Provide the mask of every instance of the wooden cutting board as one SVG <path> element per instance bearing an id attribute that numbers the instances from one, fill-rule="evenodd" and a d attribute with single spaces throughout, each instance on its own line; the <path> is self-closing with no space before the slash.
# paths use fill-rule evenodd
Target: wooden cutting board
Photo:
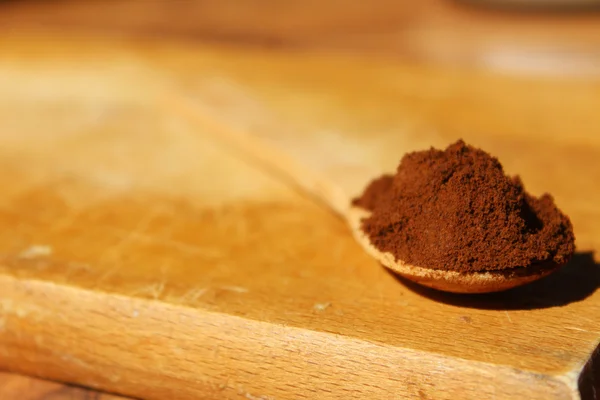
<path id="1" fill-rule="evenodd" d="M 299 398 L 548 399 L 592 398 L 600 383 L 594 355 L 600 339 L 600 271 L 598 266 L 600 201 L 600 82 L 587 79 L 535 79 L 421 68 L 372 59 L 367 61 L 333 56 L 168 44 L 14 35 L 0 39 L 0 231 L 0 368 L 148 399 L 183 398 L 295 399 Z M 345 226 L 332 213 L 215 139 L 215 134 L 164 104 L 166 93 L 221 109 L 215 116 L 223 126 L 281 131 L 283 140 L 292 140 L 322 164 L 334 159 L 372 161 L 374 168 L 392 169 L 405 151 L 448 144 L 460 137 L 499 156 L 509 173 L 519 173 L 532 193 L 550 192 L 574 222 L 579 253 L 564 270 L 538 283 L 509 292 L 486 296 L 454 296 L 421 290 L 396 279 L 365 254 Z"/>
<path id="2" fill-rule="evenodd" d="M 126 400 L 127 398 L 80 387 L 73 385 L 68 385 L 13 373 L 0 372 L 0 398 L 10 400 L 14 399 L 25 400 L 85 400 L 89 399 L 100 400 Z"/>

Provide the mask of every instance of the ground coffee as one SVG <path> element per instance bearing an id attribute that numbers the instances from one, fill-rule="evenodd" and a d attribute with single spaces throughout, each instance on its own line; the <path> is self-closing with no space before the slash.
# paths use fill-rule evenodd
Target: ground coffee
<path id="1" fill-rule="evenodd" d="M 537 199 L 525 192 L 520 178 L 506 176 L 498 160 L 487 153 L 458 141 L 443 151 L 433 149 L 410 153 L 404 156 L 394 176 L 384 175 L 371 183 L 360 198 L 354 200 L 354 205 L 373 211 L 371 216 L 362 221 L 363 230 L 380 251 L 392 253 L 396 258 L 412 265 L 428 268 L 469 272 L 490 270 L 494 271 L 525 267 L 544 262 L 565 263 L 574 252 L 574 235 L 570 219 L 555 206 L 552 196 L 545 194 Z"/>

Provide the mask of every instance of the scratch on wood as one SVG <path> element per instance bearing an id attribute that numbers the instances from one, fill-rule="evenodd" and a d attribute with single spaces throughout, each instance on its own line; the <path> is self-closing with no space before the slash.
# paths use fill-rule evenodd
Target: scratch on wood
<path id="1" fill-rule="evenodd" d="M 134 296 L 147 295 L 151 296 L 151 298 L 155 300 L 159 299 L 164 292 L 166 286 L 165 282 L 160 282 L 155 284 L 149 285 L 133 291 L 129 293 L 130 296 Z"/>
<path id="2" fill-rule="evenodd" d="M 244 395 L 244 397 L 250 400 L 274 400 L 274 398 L 270 396 L 266 396 L 254 395 L 244 389 L 244 387 L 240 385 L 238 385 L 238 394 Z"/>
<path id="3" fill-rule="evenodd" d="M 245 397 L 250 400 L 266 400 L 267 398 L 268 397 L 259 396 L 255 396 L 249 393 L 245 393 Z"/>
<path id="4" fill-rule="evenodd" d="M 242 395 L 248 399 L 253 400 L 275 400 L 275 398 L 270 396 L 266 396 L 254 395 L 247 391 L 245 387 L 244 386 L 240 384 L 236 385 L 229 385 L 229 378 L 227 378 L 226 384 L 224 388 L 224 389 L 228 388 L 237 389 L 237 394 Z"/>
<path id="5" fill-rule="evenodd" d="M 66 281 L 69 281 L 70 279 L 73 275 L 82 271 L 90 273 L 89 272 L 91 271 L 91 267 L 89 265 L 80 263 L 69 263 L 66 265 L 67 269 L 64 275 Z"/>
<path id="6" fill-rule="evenodd" d="M 150 244 L 161 245 L 186 253 L 191 254 L 198 255 L 209 258 L 219 258 L 223 257 L 225 253 L 219 249 L 211 248 L 205 248 L 194 244 L 184 243 L 176 240 L 165 238 L 156 238 L 150 235 L 144 234 L 140 232 L 129 232 L 123 229 L 111 227 L 113 228 L 107 228 L 111 231 L 120 235 L 127 236 L 138 241 L 143 241 Z"/>
<path id="7" fill-rule="evenodd" d="M 590 333 L 590 331 L 580 328 L 567 326 L 566 326 L 565 329 L 573 330 L 583 332 Z"/>
<path id="8" fill-rule="evenodd" d="M 507 318 L 510 323 L 514 323 L 513 322 L 508 312 L 508 311 L 505 310 L 505 314 Z"/>
<path id="9" fill-rule="evenodd" d="M 189 291 L 184 294 L 180 299 L 181 302 L 191 302 L 191 303 L 195 302 L 207 292 L 209 290 L 206 288 L 197 288 Z"/>
<path id="10" fill-rule="evenodd" d="M 248 289 L 243 287 L 237 286 L 221 286 L 217 288 L 221 290 L 229 291 L 237 293 L 248 293 L 249 291 Z"/>
<path id="11" fill-rule="evenodd" d="M 19 258 L 27 259 L 31 259 L 50 256 L 53 251 L 52 247 L 47 245 L 33 245 L 23 250 L 19 255 Z"/>
<path id="12" fill-rule="evenodd" d="M 119 232 L 124 233 L 123 237 L 113 246 L 107 249 L 99 258 L 99 263 L 100 263 L 109 259 L 130 243 L 135 241 L 143 231 L 147 230 L 151 222 L 159 215 L 163 208 L 159 206 L 154 208 L 144 215 L 138 222 L 134 228 L 130 231 L 119 229 L 115 229 Z"/>
<path id="13" fill-rule="evenodd" d="M 109 269 L 101 276 L 96 280 L 95 287 L 99 287 L 107 280 L 115 274 L 115 273 L 121 268 L 117 265 Z"/>
<path id="14" fill-rule="evenodd" d="M 77 365 L 87 369 L 94 369 L 94 367 L 90 364 L 72 355 L 68 354 L 64 354 L 59 357 L 64 361 L 69 362 L 70 362 Z"/>
<path id="15" fill-rule="evenodd" d="M 331 306 L 331 304 L 330 302 L 326 302 L 324 303 L 315 303 L 313 307 L 315 311 L 321 312 L 325 310 Z"/>
<path id="16" fill-rule="evenodd" d="M 165 283 L 164 281 L 154 285 L 150 292 L 154 299 L 158 299 L 162 294 L 164 291 L 165 287 Z"/>

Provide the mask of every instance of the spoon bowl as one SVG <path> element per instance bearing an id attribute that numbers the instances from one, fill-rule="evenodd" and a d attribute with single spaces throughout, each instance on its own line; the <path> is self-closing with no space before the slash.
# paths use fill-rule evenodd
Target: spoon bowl
<path id="1" fill-rule="evenodd" d="M 550 274 L 562 265 L 550 263 L 527 268 L 517 268 L 507 271 L 490 271 L 466 273 L 455 271 L 434 269 L 415 266 L 398 260 L 390 252 L 382 252 L 375 247 L 361 228 L 362 220 L 369 216 L 369 211 L 356 207 L 351 207 L 347 214 L 347 220 L 355 238 L 363 247 L 367 253 L 377 260 L 384 266 L 404 278 L 424 286 L 443 291 L 457 293 L 483 293 L 503 291 L 535 281 Z"/>

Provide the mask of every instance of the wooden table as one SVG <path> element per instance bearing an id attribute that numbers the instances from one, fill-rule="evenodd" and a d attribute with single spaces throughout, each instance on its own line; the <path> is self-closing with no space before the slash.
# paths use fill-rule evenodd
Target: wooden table
<path id="1" fill-rule="evenodd" d="M 346 52 L 406 59 L 455 67 L 473 66 L 501 71 L 572 74 L 598 74 L 600 70 L 600 14 L 598 10 L 560 13 L 549 11 L 525 12 L 470 6 L 468 1 L 446 0 L 422 0 L 418 2 L 383 0 L 365 2 L 361 0 L 340 0 L 292 2 L 285 5 L 273 0 L 195 0 L 175 3 L 161 0 L 100 1 L 55 0 L 51 2 L 29 1 L 7 2 L 0 13 L 0 26 L 21 29 L 25 27 L 39 29 L 89 31 L 113 35 L 133 35 L 149 37 L 162 37 L 275 49 Z"/>
<path id="2" fill-rule="evenodd" d="M 381 51 L 369 58 L 285 50 L 276 46 L 205 45 L 114 39 L 75 39 L 64 34 L 23 34 L 21 29 L 0 41 L 0 86 L 7 95 L 0 105 L 0 140 L 0 181 L 5 195 L 0 205 L 1 243 L 0 367 L 137 396 L 195 398 L 199 393 L 212 398 L 296 398 L 318 388 L 323 399 L 352 388 L 353 394 L 383 398 L 397 390 L 415 397 L 466 398 L 495 393 L 498 399 L 517 391 L 525 398 L 566 398 L 574 388 L 565 383 L 565 373 L 578 370 L 589 358 L 600 336 L 597 252 L 600 248 L 597 228 L 600 170 L 598 165 L 600 86 L 596 79 L 501 76 L 473 68 L 458 70 L 399 62 Z M 299 138 L 306 149 L 340 150 L 359 159 L 370 158 L 383 168 L 392 168 L 403 151 L 446 143 L 460 136 L 497 154 L 511 173 L 520 173 L 532 192 L 550 191 L 574 220 L 580 253 L 565 273 L 514 293 L 477 299 L 436 295 L 399 282 L 365 256 L 336 217 L 214 140 L 214 134 L 164 105 L 157 93 L 182 93 L 200 104 L 221 104 L 231 117 L 220 122 L 236 129 L 255 126 Z M 31 389 L 30 394 L 59 390 L 84 397 L 81 391 L 4 374 L 4 394 L 33 384 L 53 388 Z M 580 386 L 586 396 L 598 381 L 591 368 Z M 31 21 L 35 14 L 14 3 L 15 14 Z M 288 358 L 304 363 L 297 371 L 289 368 Z M 488 375 L 488 379 L 469 382 L 468 377 Z"/>

